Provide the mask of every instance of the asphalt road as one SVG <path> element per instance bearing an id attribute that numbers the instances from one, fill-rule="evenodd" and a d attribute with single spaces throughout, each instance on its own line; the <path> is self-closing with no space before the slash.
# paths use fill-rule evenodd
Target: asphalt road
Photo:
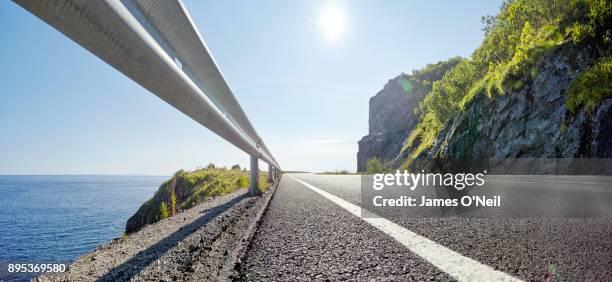
<path id="1" fill-rule="evenodd" d="M 414 216 L 409 208 L 386 209 L 381 218 L 361 209 L 369 204 L 362 205 L 361 177 L 350 175 L 285 174 L 254 236 L 241 267 L 242 279 L 257 280 L 265 279 L 286 280 L 336 279 L 433 280 L 493 280 L 612 281 L 612 178 L 588 176 L 487 176 L 487 188 L 490 193 L 505 195 L 501 209 L 473 209 L 456 213 L 443 213 L 433 216 Z"/>

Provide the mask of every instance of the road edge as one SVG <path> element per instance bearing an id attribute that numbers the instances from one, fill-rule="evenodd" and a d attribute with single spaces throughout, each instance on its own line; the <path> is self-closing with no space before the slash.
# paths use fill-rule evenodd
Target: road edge
<path id="1" fill-rule="evenodd" d="M 260 223 L 264 213 L 268 208 L 270 201 L 274 195 L 283 175 L 270 186 L 272 187 L 262 195 L 263 201 L 259 210 L 251 221 L 250 225 L 245 231 L 240 241 L 232 251 L 232 257 L 228 259 L 219 273 L 219 277 L 224 277 L 228 281 L 235 280 L 240 277 L 239 268 L 247 252 L 248 247 L 251 245 L 251 241 Z"/>

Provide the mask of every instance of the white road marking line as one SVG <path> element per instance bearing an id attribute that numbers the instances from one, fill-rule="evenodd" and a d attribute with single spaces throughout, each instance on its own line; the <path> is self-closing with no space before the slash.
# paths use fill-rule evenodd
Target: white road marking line
<path id="1" fill-rule="evenodd" d="M 393 238 L 411 251 L 459 281 L 522 281 L 505 273 L 494 269 L 475 260 L 464 256 L 437 243 L 425 237 L 419 235 L 405 228 L 386 219 L 378 217 L 363 209 L 323 190 L 301 180 L 289 175 L 289 177 L 293 179 L 326 198 Z M 370 215 L 366 217 L 362 217 L 362 213 Z"/>

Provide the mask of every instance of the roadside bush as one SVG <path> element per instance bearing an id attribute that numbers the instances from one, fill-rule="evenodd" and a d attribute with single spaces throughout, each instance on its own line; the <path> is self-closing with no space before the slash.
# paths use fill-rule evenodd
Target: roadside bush
<path id="1" fill-rule="evenodd" d="M 165 202 L 162 202 L 160 206 L 160 219 L 164 219 L 169 217 L 169 213 L 167 205 Z"/>
<path id="2" fill-rule="evenodd" d="M 175 215 L 177 213 L 177 209 L 176 202 L 177 204 L 176 196 L 174 190 L 171 193 L 171 198 L 170 196 L 171 202 L 171 215 Z"/>

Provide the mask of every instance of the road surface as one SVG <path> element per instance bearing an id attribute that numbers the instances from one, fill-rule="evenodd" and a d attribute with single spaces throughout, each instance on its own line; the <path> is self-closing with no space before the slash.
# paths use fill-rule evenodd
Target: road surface
<path id="1" fill-rule="evenodd" d="M 515 191 L 504 203 L 513 209 L 530 208 L 536 203 L 544 203 L 543 215 L 536 217 L 511 217 L 506 214 L 478 217 L 478 209 L 474 216 L 445 216 L 423 217 L 401 214 L 385 215 L 385 217 L 367 216 L 367 211 L 361 210 L 361 176 L 348 175 L 284 174 L 241 265 L 242 278 L 252 280 L 270 279 L 283 280 L 339 279 L 428 280 L 521 280 L 612 281 L 612 177 L 578 176 L 487 176 L 488 188 L 496 192 Z"/>

